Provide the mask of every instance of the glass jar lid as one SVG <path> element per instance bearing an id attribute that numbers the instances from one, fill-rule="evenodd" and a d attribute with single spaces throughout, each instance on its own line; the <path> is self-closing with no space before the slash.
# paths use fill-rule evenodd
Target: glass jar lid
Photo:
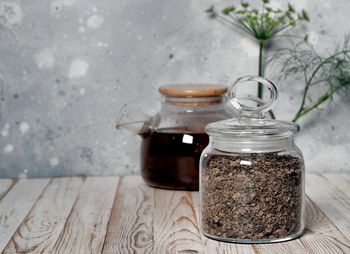
<path id="1" fill-rule="evenodd" d="M 211 136 L 222 138 L 239 139 L 275 139 L 287 137 L 299 131 L 300 128 L 298 124 L 291 122 L 283 121 L 272 119 L 265 119 L 265 113 L 269 111 L 276 104 L 278 97 L 278 92 L 276 86 L 270 81 L 258 76 L 243 76 L 245 77 L 238 78 L 228 91 L 228 100 L 231 104 L 239 113 L 239 117 L 227 120 L 211 123 L 206 126 L 205 131 Z M 269 90 L 269 97 L 268 101 L 256 107 L 246 105 L 237 97 L 237 90 L 240 85 L 247 82 L 251 82 L 254 81 L 264 85 Z"/>

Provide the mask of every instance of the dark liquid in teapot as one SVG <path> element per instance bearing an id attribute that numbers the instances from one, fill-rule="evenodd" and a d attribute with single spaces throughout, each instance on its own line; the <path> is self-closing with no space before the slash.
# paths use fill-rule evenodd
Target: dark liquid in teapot
<path id="1" fill-rule="evenodd" d="M 204 133 L 192 133 L 177 129 L 160 129 L 145 136 L 142 142 L 141 149 L 141 170 L 142 176 L 146 183 L 154 187 L 170 189 L 191 190 L 198 190 L 199 186 L 199 162 L 201 153 L 206 146 L 208 145 L 209 139 L 208 135 Z"/>

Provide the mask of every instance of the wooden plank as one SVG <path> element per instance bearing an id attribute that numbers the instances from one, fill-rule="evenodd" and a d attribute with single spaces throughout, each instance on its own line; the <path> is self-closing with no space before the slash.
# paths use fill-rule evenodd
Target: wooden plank
<path id="1" fill-rule="evenodd" d="M 77 199 L 62 231 L 53 249 L 55 250 L 51 253 L 101 253 L 109 219 L 119 178 L 117 177 L 87 177 L 80 191 Z"/>
<path id="2" fill-rule="evenodd" d="M 256 244 L 252 245 L 252 246 L 256 253 L 262 254 L 266 253 L 267 254 L 278 254 L 282 253 L 299 254 L 310 253 L 305 247 L 302 243 L 301 239 L 300 238 L 290 241 L 278 243 L 266 244 Z"/>
<path id="3" fill-rule="evenodd" d="M 346 197 L 350 198 L 350 173 L 322 173 L 324 174 L 319 174 L 322 176 L 334 186 L 338 189 L 341 190 L 341 195 L 345 193 Z"/>
<path id="4" fill-rule="evenodd" d="M 2 252 L 6 245 L 10 240 L 12 236 L 21 223 L 29 212 L 40 195 L 51 179 L 30 179 L 32 180 L 23 179 L 18 181 L 2 200 L 1 199 L 0 206 L 0 252 Z"/>
<path id="5" fill-rule="evenodd" d="M 231 243 L 221 242 L 207 238 L 207 237 L 203 236 L 204 249 L 204 253 L 210 254 L 214 253 L 221 254 L 252 254 L 256 253 L 252 245 L 244 244 L 237 244 Z"/>
<path id="6" fill-rule="evenodd" d="M 203 246 L 195 212 L 193 205 L 192 196 L 190 192 L 180 191 L 175 191 L 155 189 L 154 220 L 154 253 L 203 253 Z"/>
<path id="7" fill-rule="evenodd" d="M 288 253 L 293 254 L 310 253 L 303 245 L 300 240 L 301 239 L 297 239 L 295 240 L 286 242 L 269 244 L 263 244 L 253 245 L 253 247 L 256 251 L 257 253 L 262 254 L 264 253 L 269 254 L 273 254 Z"/>
<path id="8" fill-rule="evenodd" d="M 237 244 L 221 242 L 210 239 L 201 234 L 201 238 L 204 246 L 204 253 L 210 254 L 214 253 L 223 254 L 229 253 L 236 254 L 252 254 L 256 253 L 253 248 L 252 245 L 242 244 Z M 196 214 L 197 222 L 199 226 L 200 224 L 200 218 L 199 213 L 200 215 L 199 206 L 199 193 L 197 192 L 192 192 L 193 207 L 194 207 Z"/>
<path id="9" fill-rule="evenodd" d="M 3 253 L 52 253 L 54 245 L 63 229 L 64 225 L 76 199 L 84 179 L 79 177 L 73 178 L 57 178 L 52 180 L 31 211 L 24 221 L 18 229 L 5 249 Z"/>
<path id="10" fill-rule="evenodd" d="M 312 200 L 325 214 L 340 230 L 349 240 L 350 232 L 350 197 L 345 193 L 347 192 L 346 188 L 341 188 L 342 181 L 340 176 L 332 185 L 331 179 L 330 181 L 326 177 L 319 174 L 308 174 L 306 178 L 306 191 Z"/>
<path id="11" fill-rule="evenodd" d="M 153 253 L 153 202 L 154 192 L 153 188 L 148 187 L 139 176 L 128 176 L 121 179 L 115 198 L 111 216 L 108 227 L 103 253 Z"/>
<path id="12" fill-rule="evenodd" d="M 311 200 L 307 196 L 306 203 L 306 220 L 307 230 L 301 239 L 302 243 L 310 253 L 350 253 L 350 242 L 339 230 Z"/>
<path id="13" fill-rule="evenodd" d="M 1 200 L 14 185 L 16 182 L 16 180 L 14 179 L 0 179 L 0 202 Z"/>

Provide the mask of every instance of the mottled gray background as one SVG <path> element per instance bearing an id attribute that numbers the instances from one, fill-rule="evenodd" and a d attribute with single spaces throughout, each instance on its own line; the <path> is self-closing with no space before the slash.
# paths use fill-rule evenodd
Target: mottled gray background
<path id="1" fill-rule="evenodd" d="M 139 171 L 139 137 L 125 131 L 116 131 L 114 127 L 120 109 L 126 104 L 151 115 L 159 109 L 158 85 L 168 82 L 231 82 L 240 75 L 256 74 L 257 47 L 253 41 L 207 18 L 204 11 L 210 4 L 225 5 L 224 1 L 154 0 L 30 0 L 7 0 L 0 3 L 0 177 L 26 177 L 72 175 L 106 175 L 135 173 Z M 349 171 L 350 136 L 349 101 L 344 98 L 336 98 L 321 110 L 309 115 L 301 121 L 303 129 L 296 142 L 303 151 L 309 171 Z M 350 1 L 293 0 L 297 9 L 305 8 L 309 11 L 312 22 L 297 29 L 302 33 L 308 31 L 312 43 L 322 52 L 328 52 L 350 31 L 349 22 Z M 290 81 L 280 85 L 282 97 L 276 109 L 277 118 L 290 120 L 297 109 L 302 87 L 299 81 Z M 277 81 L 278 73 L 267 71 L 267 77 Z M 286 2 L 280 1 L 273 4 L 285 6 Z"/>

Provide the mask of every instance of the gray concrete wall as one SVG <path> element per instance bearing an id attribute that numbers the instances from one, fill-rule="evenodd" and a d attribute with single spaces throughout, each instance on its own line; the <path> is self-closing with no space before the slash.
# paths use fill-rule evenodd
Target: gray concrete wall
<path id="1" fill-rule="evenodd" d="M 219 5 L 225 1 L 151 0 L 46 0 L 7 0 L 0 3 L 0 177 L 34 177 L 68 175 L 108 175 L 137 173 L 139 169 L 139 137 L 125 131 L 117 131 L 113 128 L 121 107 L 126 104 L 151 115 L 159 109 L 158 85 L 168 82 L 231 82 L 240 75 L 255 74 L 257 67 L 257 48 L 254 42 L 242 35 L 207 18 L 204 11 L 212 2 Z M 348 156 L 350 151 L 349 112 L 349 95 L 336 98 L 320 111 L 311 114 L 301 121 L 302 131 L 296 142 L 304 152 L 308 171 L 349 171 Z M 309 31 L 312 43 L 323 52 L 330 51 L 349 29 L 349 18 L 350 2 L 346 0 L 336 1 L 294 1 L 297 8 L 304 8 L 309 11 L 312 22 L 305 27 L 300 27 L 298 31 Z M 280 85 L 281 99 L 276 108 L 277 117 L 286 120 L 291 119 L 301 98 L 302 82 L 291 80 Z M 266 76 L 277 81 L 278 73 L 269 70 Z M 281 7 L 286 3 L 279 0 Z"/>

